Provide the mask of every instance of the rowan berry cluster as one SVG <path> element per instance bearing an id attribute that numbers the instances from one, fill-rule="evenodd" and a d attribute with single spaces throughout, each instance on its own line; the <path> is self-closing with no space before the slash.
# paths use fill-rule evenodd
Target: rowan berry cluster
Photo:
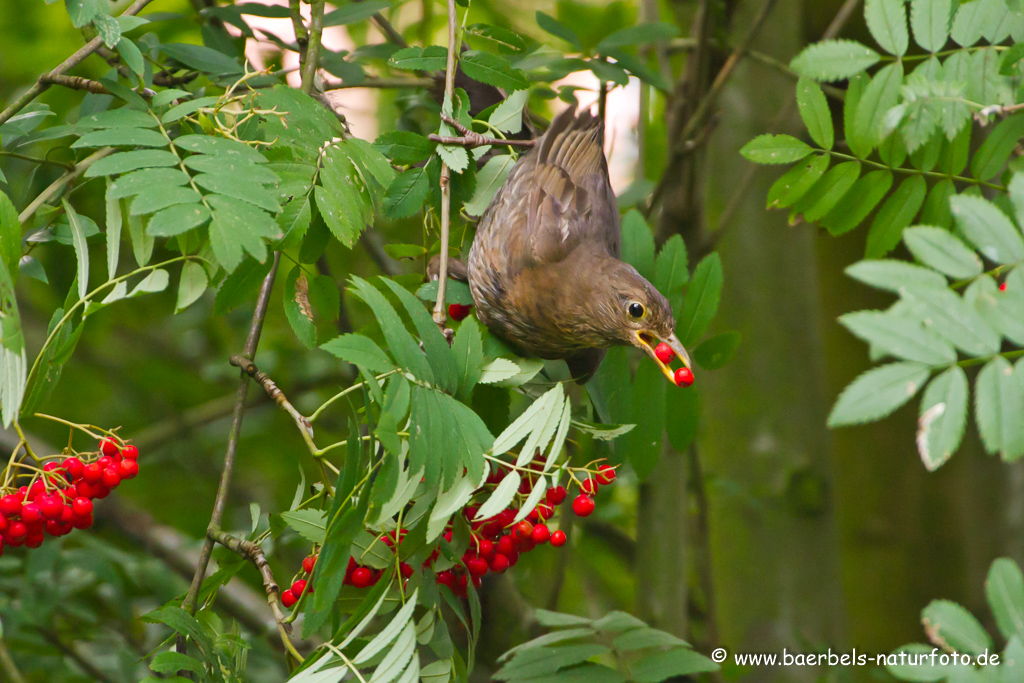
<path id="1" fill-rule="evenodd" d="M 6 546 L 35 548 L 41 545 L 47 535 L 55 537 L 66 535 L 76 528 L 83 529 L 93 525 L 93 500 L 104 498 L 124 480 L 134 478 L 139 473 L 138 450 L 134 445 L 121 443 L 113 438 L 105 438 L 100 441 L 98 452 L 80 453 L 66 457 L 60 455 L 42 459 L 41 469 L 19 462 L 22 478 L 31 472 L 31 477 L 26 485 L 17 486 L 18 476 L 10 467 L 5 475 L 9 477 L 0 488 L 0 555 Z"/>
<path id="2" fill-rule="evenodd" d="M 559 548 L 567 542 L 567 535 L 560 529 L 552 529 L 548 523 L 569 494 L 564 486 L 554 486 L 546 491 L 543 498 L 523 519 L 515 521 L 537 482 L 529 471 L 540 472 L 544 461 L 536 460 L 522 470 L 520 486 L 517 495 L 521 502 L 520 506 L 512 505 L 489 518 L 477 519 L 481 505 L 469 504 L 460 512 L 471 529 L 468 549 L 463 553 L 460 564 L 436 572 L 436 583 L 447 586 L 457 596 L 465 596 L 470 582 L 479 587 L 484 576 L 490 573 L 500 574 L 515 566 L 521 555 L 547 543 Z M 570 505 L 576 516 L 586 517 L 595 511 L 595 497 L 601 487 L 611 484 L 616 478 L 615 468 L 604 463 L 595 470 L 573 469 L 573 480 L 580 491 Z M 356 557 L 350 556 L 343 583 L 356 588 L 369 588 L 394 570 L 394 565 L 385 570 L 361 564 Z M 314 553 L 303 560 L 303 573 L 281 597 L 286 609 L 294 606 L 304 592 L 313 592 L 309 579 L 318 556 Z M 487 479 L 481 493 L 488 497 L 513 469 L 499 466 Z M 379 534 L 376 540 L 396 552 L 407 533 L 406 529 Z M 423 569 L 433 569 L 443 550 L 439 544 L 421 565 Z M 396 563 L 402 580 L 408 580 L 416 570 L 405 561 Z M 454 529 L 450 523 L 443 532 L 444 542 L 452 543 Z M 581 479 L 576 475 L 584 472 L 586 477 Z"/>

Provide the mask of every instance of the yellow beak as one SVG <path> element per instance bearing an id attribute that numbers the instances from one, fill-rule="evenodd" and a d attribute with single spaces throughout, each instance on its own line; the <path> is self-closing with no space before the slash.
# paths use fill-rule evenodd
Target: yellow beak
<path id="1" fill-rule="evenodd" d="M 674 372 L 669 364 L 663 362 L 657 357 L 655 349 L 660 340 L 665 343 L 672 349 L 675 356 L 679 358 L 685 367 L 692 369 L 691 359 L 685 349 L 674 333 L 664 340 L 653 334 L 645 331 L 635 331 L 636 345 L 644 350 L 657 364 L 669 381 L 675 384 Z"/>

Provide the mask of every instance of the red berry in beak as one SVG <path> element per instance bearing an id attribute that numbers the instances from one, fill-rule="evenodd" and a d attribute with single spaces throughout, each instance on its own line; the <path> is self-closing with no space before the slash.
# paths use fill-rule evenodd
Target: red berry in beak
<path id="1" fill-rule="evenodd" d="M 676 370 L 674 375 L 674 379 L 677 386 L 688 387 L 692 385 L 694 381 L 694 377 L 692 371 L 688 368 L 684 367 Z"/>
<path id="2" fill-rule="evenodd" d="M 1001 292 L 1005 292 L 1006 290 L 1007 285 L 1006 282 L 1004 282 L 999 285 L 999 289 Z"/>
<path id="3" fill-rule="evenodd" d="M 666 343 L 662 342 L 657 345 L 655 349 L 655 355 L 658 360 L 665 364 L 669 364 L 675 355 L 671 347 Z"/>
<path id="4" fill-rule="evenodd" d="M 448 316 L 457 322 L 464 320 L 470 314 L 472 306 L 454 303 L 448 306 Z"/>

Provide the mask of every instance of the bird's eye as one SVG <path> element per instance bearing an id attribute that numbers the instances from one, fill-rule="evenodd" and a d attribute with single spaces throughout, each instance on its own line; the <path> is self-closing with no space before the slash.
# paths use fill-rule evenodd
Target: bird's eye
<path id="1" fill-rule="evenodd" d="M 634 319 L 638 319 L 643 317 L 645 313 L 645 308 L 641 303 L 637 302 L 633 302 L 628 305 L 627 310 L 628 314 Z"/>

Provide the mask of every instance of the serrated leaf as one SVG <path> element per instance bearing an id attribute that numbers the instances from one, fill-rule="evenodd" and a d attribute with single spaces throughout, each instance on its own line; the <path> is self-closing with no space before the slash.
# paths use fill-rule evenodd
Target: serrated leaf
<path id="1" fill-rule="evenodd" d="M 910 251 L 921 263 L 955 279 L 971 278 L 981 274 L 983 266 L 980 258 L 959 239 L 946 230 L 940 228 L 927 226 L 916 226 L 903 231 L 903 240 Z"/>
<path id="2" fill-rule="evenodd" d="M 911 224 L 924 203 L 927 192 L 927 186 L 923 176 L 914 175 L 905 180 L 881 206 L 868 232 L 866 250 L 866 258 L 878 258 L 887 254 L 899 243 L 904 229 Z"/>
<path id="3" fill-rule="evenodd" d="M 582 51 L 582 43 L 576 34 L 571 28 L 545 13 L 541 11 L 537 11 L 535 16 L 538 26 L 546 32 L 565 41 L 574 47 L 578 51 Z"/>
<path id="4" fill-rule="evenodd" d="M 999 350 L 1000 342 L 999 336 L 987 321 L 972 307 L 967 304 L 960 296 L 948 289 L 909 287 L 900 293 L 911 307 L 915 316 L 923 322 L 926 328 L 930 328 L 963 351 L 973 356 L 991 355 Z"/>
<path id="5" fill-rule="evenodd" d="M 407 165 L 416 164 L 425 160 L 433 153 L 436 144 L 424 136 L 408 131 L 390 131 L 379 136 L 373 144 L 396 164 Z"/>
<path id="6" fill-rule="evenodd" d="M 986 597 L 999 630 L 1005 638 L 1024 638 L 1024 576 L 1016 563 L 1009 558 L 999 558 L 994 561 L 989 571 L 985 584 Z"/>
<path id="7" fill-rule="evenodd" d="M 412 373 L 417 378 L 427 382 L 434 382 L 434 376 L 429 363 L 419 345 L 407 329 L 396 311 L 379 290 L 368 282 L 353 275 L 351 291 L 368 305 L 372 310 L 388 343 L 388 348 L 400 366 Z"/>
<path id="8" fill-rule="evenodd" d="M 902 63 L 898 62 L 886 66 L 877 72 L 865 89 L 854 115 L 852 135 L 858 142 L 850 144 L 856 149 L 871 150 L 882 141 L 884 118 L 887 112 L 898 104 L 904 73 Z"/>
<path id="9" fill-rule="evenodd" d="M 982 441 L 989 453 L 1000 452 L 1004 460 L 1012 461 L 1024 454 L 1024 423 L 1018 418 L 1024 411 L 1024 385 L 1020 377 L 1016 377 L 1012 366 L 1005 358 L 998 356 L 987 363 L 978 374 L 975 386 L 975 416 Z"/>
<path id="10" fill-rule="evenodd" d="M 637 683 L 657 683 L 675 677 L 716 671 L 720 668 L 708 658 L 688 648 L 676 648 L 647 655 L 630 667 L 631 679 Z"/>
<path id="11" fill-rule="evenodd" d="M 701 367 L 708 370 L 713 370 L 721 368 L 731 360 L 739 347 L 741 340 L 740 332 L 730 331 L 711 337 L 699 345 L 693 352 L 693 359 Z"/>
<path id="12" fill-rule="evenodd" d="M 1019 113 L 1010 116 L 999 123 L 995 127 L 972 157 L 971 164 L 972 175 L 979 180 L 986 181 L 991 179 L 998 175 L 1009 157 L 1024 134 L 1024 114 Z"/>
<path id="13" fill-rule="evenodd" d="M 474 50 L 469 50 L 462 53 L 459 57 L 459 65 L 466 75 L 481 82 L 510 91 L 526 89 L 530 86 L 530 81 L 522 71 L 511 67 L 506 59 L 495 54 Z"/>
<path id="14" fill-rule="evenodd" d="M 320 348 L 345 361 L 365 368 L 373 373 L 384 373 L 394 370 L 395 366 L 384 351 L 368 337 L 357 334 L 346 334 L 335 338 L 323 344 Z"/>
<path id="15" fill-rule="evenodd" d="M 919 288 L 930 288 L 945 289 L 947 282 L 943 276 L 929 269 L 907 263 L 903 261 L 881 259 L 861 261 L 846 268 L 845 273 L 851 277 L 870 286 L 896 293 L 901 293 L 910 287 Z"/>
<path id="16" fill-rule="evenodd" d="M 881 58 L 877 52 L 857 42 L 848 40 L 826 40 L 813 44 L 806 48 L 790 62 L 790 66 L 798 75 L 818 81 L 833 81 L 846 79 L 875 65 Z"/>
<path id="17" fill-rule="evenodd" d="M 691 346 L 701 339 L 717 311 L 723 282 L 723 276 L 720 258 L 717 253 L 712 253 L 703 259 L 696 267 L 691 281 L 687 288 L 681 313 L 677 318 L 677 335 L 684 346 Z"/>
<path id="18" fill-rule="evenodd" d="M 861 169 L 859 162 L 849 161 L 838 165 L 832 168 L 794 205 L 793 214 L 802 214 L 807 222 L 815 222 L 828 215 L 854 186 L 859 177 Z"/>
<path id="19" fill-rule="evenodd" d="M 977 619 L 968 611 L 957 603 L 945 600 L 934 600 L 922 610 L 922 624 L 931 641 L 940 647 L 951 649 L 957 652 L 977 655 L 993 647 L 992 640 Z"/>
<path id="20" fill-rule="evenodd" d="M 397 176 L 387 189 L 383 206 L 385 215 L 391 218 L 401 218 L 411 216 L 420 211 L 426 203 L 430 189 L 428 173 L 425 167 L 417 167 L 405 171 Z"/>
<path id="21" fill-rule="evenodd" d="M 827 228 L 830 234 L 837 236 L 855 229 L 881 201 L 886 195 L 894 180 L 892 172 L 885 170 L 875 170 L 858 179 L 834 207 L 823 217 L 819 220 L 820 224 Z"/>
<path id="22" fill-rule="evenodd" d="M 834 132 L 830 110 L 825 96 L 820 86 L 813 80 L 803 77 L 798 82 L 796 88 L 796 95 L 799 111 L 811 137 L 818 145 L 825 149 L 831 149 L 834 143 Z"/>
<path id="23" fill-rule="evenodd" d="M 905 55 L 909 42 L 906 11 L 903 0 L 866 0 L 864 10 L 866 22 L 871 33 L 878 44 L 890 54 L 901 56 Z"/>
<path id="24" fill-rule="evenodd" d="M 109 146 L 130 147 L 136 146 L 149 147 L 166 147 L 169 143 L 168 139 L 161 133 L 147 128 L 107 128 L 98 130 L 85 134 L 71 145 L 72 149 Z"/>
<path id="25" fill-rule="evenodd" d="M 161 186 L 151 188 L 137 195 L 131 204 L 130 215 L 134 216 L 151 214 L 179 204 L 197 204 L 202 201 L 202 196 L 190 187 Z"/>
<path id="26" fill-rule="evenodd" d="M 516 160 L 510 155 L 496 155 L 487 161 L 483 168 L 478 171 L 476 178 L 476 187 L 472 198 L 464 206 L 466 213 L 472 216 L 482 216 L 484 212 L 496 193 L 504 183 L 515 164 Z"/>
<path id="27" fill-rule="evenodd" d="M 862 311 L 841 316 L 838 320 L 852 333 L 874 347 L 899 359 L 918 362 L 933 366 L 941 366 L 955 361 L 957 357 L 952 347 L 935 333 L 924 328 L 919 321 L 888 312 Z"/>
<path id="28" fill-rule="evenodd" d="M 319 510 L 305 509 L 282 512 L 280 516 L 284 519 L 288 526 L 309 542 L 318 544 L 322 544 L 326 538 L 327 523 L 326 512 Z"/>
<path id="29" fill-rule="evenodd" d="M 828 155 L 816 155 L 811 158 L 802 160 L 796 164 L 773 184 L 767 194 L 767 208 L 785 208 L 792 205 L 803 197 L 821 178 L 829 167 L 831 159 Z"/>
<path id="30" fill-rule="evenodd" d="M 844 389 L 838 398 L 828 418 L 828 426 L 833 427 L 852 425 L 875 421 L 889 415 L 912 398 L 928 378 L 930 370 L 925 364 L 910 362 L 896 362 L 869 370 L 858 377 Z"/>
<path id="31" fill-rule="evenodd" d="M 939 51 L 948 40 L 951 26 L 952 12 L 952 0 L 910 0 L 910 20 L 916 42 L 924 49 L 933 53 Z"/>
<path id="32" fill-rule="evenodd" d="M 979 197 L 961 195 L 951 198 L 951 209 L 958 226 L 966 238 L 988 259 L 1000 264 L 1012 264 L 1024 260 L 1024 242 L 1020 233 L 1005 214 L 993 204 Z"/>
<path id="33" fill-rule="evenodd" d="M 71 230 L 78 268 L 77 277 L 79 300 L 84 299 L 89 290 L 89 252 L 79 215 L 72 207 L 66 198 L 62 198 L 62 204 L 69 221 L 69 225 Z"/>
<path id="34" fill-rule="evenodd" d="M 206 290 L 208 286 L 208 279 L 206 271 L 202 264 L 194 261 L 189 261 L 182 267 L 176 301 L 175 312 L 180 312 L 196 301 Z"/>
<path id="35" fill-rule="evenodd" d="M 251 181 L 241 174 L 210 174 L 204 173 L 193 177 L 193 182 L 208 191 L 250 203 L 266 211 L 273 213 L 278 213 L 282 209 L 273 192 L 259 183 Z"/>
<path id="36" fill-rule="evenodd" d="M 179 162 L 178 157 L 166 150 L 151 149 L 116 153 L 100 159 L 91 165 L 84 174 L 87 178 L 126 173 L 143 168 L 176 166 Z"/>
<path id="37" fill-rule="evenodd" d="M 205 223 L 210 217 L 210 212 L 205 205 L 198 203 L 178 204 L 164 209 L 153 215 L 147 226 L 147 234 L 157 237 L 168 237 L 184 233 Z"/>
<path id="38" fill-rule="evenodd" d="M 958 448 L 962 439 L 966 422 L 968 406 L 968 381 L 963 369 L 958 366 L 954 366 L 930 382 L 925 392 L 921 403 L 916 442 L 921 459 L 928 470 L 933 471 L 946 462 Z"/>
<path id="39" fill-rule="evenodd" d="M 643 23 L 617 30 L 600 41 L 596 47 L 597 52 L 601 52 L 609 49 L 628 46 L 648 44 L 669 39 L 678 35 L 678 28 L 670 24 L 659 22 Z"/>
<path id="40" fill-rule="evenodd" d="M 758 136 L 746 144 L 739 152 L 748 160 L 761 164 L 782 164 L 795 162 L 811 154 L 814 150 L 804 142 L 789 135 L 781 134 L 776 135 L 764 134 Z"/>
<path id="41" fill-rule="evenodd" d="M 682 291 L 689 279 L 688 256 L 685 244 L 681 236 L 677 234 L 669 238 L 663 245 L 658 253 L 655 263 L 655 273 L 654 282 L 659 292 L 668 298 L 675 311 L 681 303 L 681 297 Z"/>
<path id="42" fill-rule="evenodd" d="M 522 129 L 523 110 L 529 99 L 530 90 L 522 89 L 511 93 L 507 98 L 498 105 L 488 118 L 488 123 L 493 127 L 503 132 L 511 134 L 518 134 Z"/>
<path id="43" fill-rule="evenodd" d="M 221 74 L 237 74 L 242 73 L 243 69 L 234 59 L 219 51 L 205 46 L 180 43 L 164 43 L 159 45 L 159 50 L 184 65 L 205 73 L 220 75 Z"/>
<path id="44" fill-rule="evenodd" d="M 521 481 L 521 475 L 514 470 L 507 473 L 490 496 L 479 509 L 474 519 L 477 521 L 489 519 L 502 511 L 509 506 L 518 491 Z"/>
<path id="45" fill-rule="evenodd" d="M 435 71 L 445 69 L 448 50 L 442 46 L 433 45 L 424 48 L 416 47 L 404 48 L 393 53 L 389 61 L 390 65 L 398 69 L 409 70 Z"/>

